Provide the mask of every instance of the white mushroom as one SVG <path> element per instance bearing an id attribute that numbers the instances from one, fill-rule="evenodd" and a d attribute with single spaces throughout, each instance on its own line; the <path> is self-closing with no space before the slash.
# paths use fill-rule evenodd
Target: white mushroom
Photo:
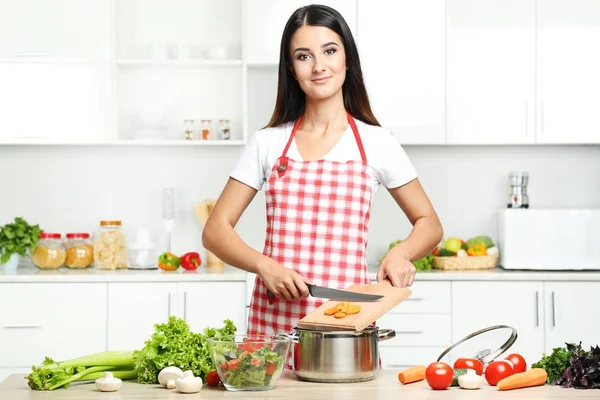
<path id="1" fill-rule="evenodd" d="M 122 380 L 113 376 L 112 372 L 106 371 L 103 378 L 98 378 L 95 382 L 97 388 L 102 392 L 113 392 L 119 390 L 122 384 Z"/>
<path id="2" fill-rule="evenodd" d="M 466 374 L 458 377 L 458 382 L 460 387 L 464 389 L 480 389 L 483 379 L 483 377 L 477 374 L 475 370 L 471 369 L 467 369 Z"/>
<path id="3" fill-rule="evenodd" d="M 166 367 L 161 370 L 158 376 L 158 380 L 160 385 L 167 388 L 172 389 L 170 388 L 175 388 L 175 380 L 183 376 L 183 372 L 180 368 L 171 366 L 170 367 Z"/>
<path id="4" fill-rule="evenodd" d="M 177 379 L 175 382 L 177 390 L 182 393 L 197 393 L 202 388 L 203 382 L 201 377 L 194 377 L 192 370 L 187 370 L 182 377 Z"/>

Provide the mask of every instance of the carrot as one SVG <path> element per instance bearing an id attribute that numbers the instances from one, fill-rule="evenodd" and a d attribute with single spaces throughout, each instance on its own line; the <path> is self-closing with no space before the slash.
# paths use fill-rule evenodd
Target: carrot
<path id="1" fill-rule="evenodd" d="M 335 306 L 325 310 L 324 313 L 325 315 L 330 316 L 335 314 L 338 310 L 337 306 Z"/>
<path id="2" fill-rule="evenodd" d="M 534 368 L 527 371 L 519 373 L 514 374 L 505 378 L 501 380 L 497 383 L 497 388 L 500 390 L 509 390 L 544 385 L 546 382 L 548 376 L 546 371 L 541 368 Z"/>
<path id="3" fill-rule="evenodd" d="M 411 367 L 400 372 L 398 376 L 399 381 L 403 384 L 409 384 L 409 383 L 421 381 L 425 379 L 426 371 L 426 366 L 422 365 Z"/>
<path id="4" fill-rule="evenodd" d="M 344 318 L 346 315 L 346 313 L 339 311 L 334 314 L 334 317 L 339 319 L 340 318 Z"/>
<path id="5" fill-rule="evenodd" d="M 348 309 L 348 315 L 351 315 L 359 313 L 361 309 L 360 306 L 356 305 L 352 306 L 351 304 Z"/>

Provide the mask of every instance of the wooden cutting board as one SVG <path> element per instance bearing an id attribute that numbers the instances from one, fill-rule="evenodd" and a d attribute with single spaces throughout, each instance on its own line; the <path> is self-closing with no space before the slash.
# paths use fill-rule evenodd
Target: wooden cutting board
<path id="1" fill-rule="evenodd" d="M 297 327 L 301 329 L 324 330 L 340 330 L 361 331 L 370 325 L 379 318 L 410 296 L 412 293 L 410 289 L 406 288 L 393 287 L 388 279 L 376 284 L 362 285 L 352 285 L 344 290 L 362 293 L 385 295 L 381 299 L 371 302 L 349 302 L 353 305 L 358 305 L 362 308 L 359 313 L 341 318 L 337 318 L 325 315 L 324 311 L 338 304 L 341 301 L 333 300 L 328 300 L 318 308 L 298 321 Z"/>

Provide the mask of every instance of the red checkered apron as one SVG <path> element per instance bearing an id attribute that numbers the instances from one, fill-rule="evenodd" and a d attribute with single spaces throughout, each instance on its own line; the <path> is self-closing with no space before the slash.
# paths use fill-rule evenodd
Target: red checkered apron
<path id="1" fill-rule="evenodd" d="M 371 179 L 363 146 L 354 120 L 348 113 L 348 119 L 361 155 L 362 161 L 333 162 L 328 160 L 306 161 L 296 161 L 286 156 L 301 120 L 296 121 L 284 151 L 272 168 L 266 189 L 267 227 L 264 253 L 285 267 L 293 269 L 316 285 L 342 289 L 354 284 L 369 284 L 366 254 L 368 227 L 372 194 Z M 266 286 L 257 274 L 249 312 L 248 335 L 256 335 L 278 333 L 290 333 L 298 321 L 323 303 L 324 299 L 310 297 L 292 301 L 268 298 Z M 291 368 L 291 357 L 288 357 L 287 368 Z"/>

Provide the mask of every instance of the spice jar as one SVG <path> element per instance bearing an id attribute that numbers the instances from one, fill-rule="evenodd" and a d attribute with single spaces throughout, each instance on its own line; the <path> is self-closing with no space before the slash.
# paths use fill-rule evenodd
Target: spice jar
<path id="1" fill-rule="evenodd" d="M 117 220 L 104 220 L 100 222 L 99 232 L 94 243 L 94 264 L 97 269 L 106 269 L 110 270 L 121 269 L 126 269 L 128 265 L 126 243 L 126 239 L 121 228 L 121 221 Z"/>
<path id="2" fill-rule="evenodd" d="M 222 119 L 218 122 L 220 122 L 220 139 L 225 140 L 229 140 L 230 138 L 230 131 L 229 120 L 225 119 Z"/>
<path id="3" fill-rule="evenodd" d="M 211 126 L 211 120 L 201 120 L 201 139 L 204 140 L 210 140 L 211 138 L 211 129 L 210 124 Z"/>
<path id="4" fill-rule="evenodd" d="M 67 233 L 66 237 L 67 241 L 65 242 L 66 256 L 65 266 L 69 268 L 85 268 L 92 265 L 94 257 L 93 250 L 93 246 L 90 242 L 90 237 L 89 233 Z"/>
<path id="5" fill-rule="evenodd" d="M 66 252 L 61 240 L 61 234 L 57 233 L 41 233 L 38 242 L 31 255 L 32 261 L 35 266 L 41 269 L 58 269 L 64 265 L 66 258 Z"/>

